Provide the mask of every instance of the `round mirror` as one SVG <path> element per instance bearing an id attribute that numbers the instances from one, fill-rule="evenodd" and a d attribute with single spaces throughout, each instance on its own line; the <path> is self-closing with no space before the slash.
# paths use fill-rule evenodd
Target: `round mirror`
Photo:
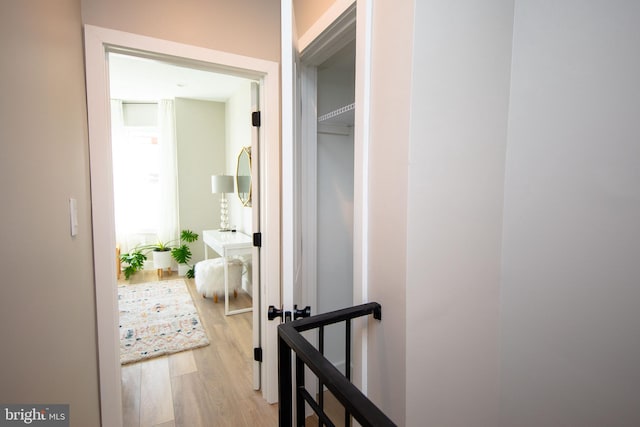
<path id="1" fill-rule="evenodd" d="M 238 196 L 244 207 L 251 207 L 251 147 L 244 147 L 238 155 L 236 177 L 236 187 Z"/>

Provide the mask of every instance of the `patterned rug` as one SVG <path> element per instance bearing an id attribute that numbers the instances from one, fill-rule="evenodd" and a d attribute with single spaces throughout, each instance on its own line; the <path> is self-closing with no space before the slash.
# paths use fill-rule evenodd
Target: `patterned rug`
<path id="1" fill-rule="evenodd" d="M 118 285 L 118 295 L 120 315 L 120 359 L 123 364 L 208 345 L 209 341 L 184 280 L 171 280 L 131 285 Z"/>

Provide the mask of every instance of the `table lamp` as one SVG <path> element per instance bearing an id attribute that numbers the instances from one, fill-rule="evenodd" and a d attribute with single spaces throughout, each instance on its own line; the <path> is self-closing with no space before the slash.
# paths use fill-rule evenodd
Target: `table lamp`
<path id="1" fill-rule="evenodd" d="M 228 203 L 226 197 L 226 193 L 233 193 L 234 189 L 233 176 L 223 175 L 214 175 L 211 177 L 212 193 L 216 194 L 217 193 L 221 194 L 220 205 L 220 231 L 229 231 L 228 216 Z"/>

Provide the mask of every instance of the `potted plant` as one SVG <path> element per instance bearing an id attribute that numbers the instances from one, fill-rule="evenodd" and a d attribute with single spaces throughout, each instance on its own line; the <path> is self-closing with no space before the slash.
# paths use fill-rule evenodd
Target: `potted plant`
<path id="1" fill-rule="evenodd" d="M 147 261 L 147 256 L 139 251 L 135 250 L 128 253 L 121 254 L 120 259 L 124 267 L 123 271 L 125 275 L 125 279 L 127 280 L 137 271 L 141 270 L 144 265 L 144 261 Z"/>
<path id="2" fill-rule="evenodd" d="M 192 252 L 187 244 L 198 240 L 198 234 L 190 230 L 182 230 L 179 239 L 167 242 L 166 243 L 159 240 L 155 243 L 136 246 L 132 251 L 121 255 L 121 260 L 124 265 L 125 278 L 127 279 L 137 271 L 142 269 L 148 253 L 152 253 L 154 264 L 154 268 L 158 270 L 163 270 L 170 267 L 172 258 L 180 265 L 186 268 L 184 275 L 189 278 L 194 278 L 194 266 L 189 264 L 192 256 Z"/>
<path id="3" fill-rule="evenodd" d="M 170 268 L 172 263 L 171 251 L 171 247 L 164 243 L 160 241 L 157 244 L 151 245 L 151 250 L 154 268 L 160 272 L 165 269 Z"/>
<path id="4" fill-rule="evenodd" d="M 195 267 L 190 264 L 192 253 L 190 248 L 186 243 L 192 243 L 198 240 L 198 234 L 195 233 L 189 230 L 182 230 L 179 241 L 179 246 L 171 248 L 171 255 L 178 264 L 179 268 L 179 274 L 191 278 L 195 278 Z"/>

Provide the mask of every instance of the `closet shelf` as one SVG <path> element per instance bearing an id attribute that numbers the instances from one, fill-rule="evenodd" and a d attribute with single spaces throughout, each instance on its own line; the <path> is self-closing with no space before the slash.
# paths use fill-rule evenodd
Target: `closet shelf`
<path id="1" fill-rule="evenodd" d="M 343 124 L 348 124 L 353 125 L 353 120 L 354 116 L 352 111 L 353 111 L 355 107 L 355 103 L 351 103 L 323 115 L 318 118 L 318 123 L 324 123 L 335 122 Z"/>

